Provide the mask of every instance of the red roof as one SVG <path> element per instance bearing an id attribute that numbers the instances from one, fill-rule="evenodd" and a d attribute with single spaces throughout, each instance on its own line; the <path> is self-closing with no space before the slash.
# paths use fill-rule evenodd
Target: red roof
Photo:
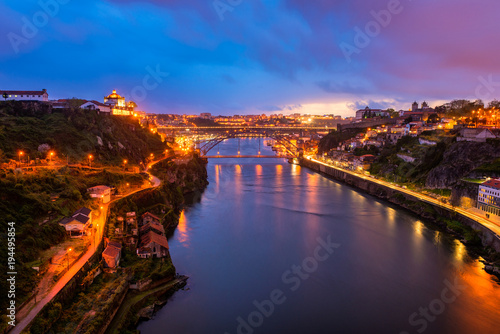
<path id="1" fill-rule="evenodd" d="M 500 179 L 492 179 L 487 181 L 483 183 L 482 184 L 482 185 L 488 187 L 498 189 L 500 190 Z"/>
<path id="2" fill-rule="evenodd" d="M 141 247 L 147 246 L 148 245 L 153 242 L 157 243 L 158 244 L 167 249 L 169 249 L 168 241 L 167 240 L 165 236 L 162 236 L 152 231 L 149 231 L 149 232 L 141 237 Z"/>
<path id="3" fill-rule="evenodd" d="M 154 218 L 158 220 L 162 220 L 160 218 L 153 214 L 149 212 L 144 213 L 141 217 L 144 218 L 146 216 L 152 216 L 150 217 Z"/>
<path id="4" fill-rule="evenodd" d="M 120 250 L 117 248 L 113 246 L 109 245 L 104 251 L 102 254 L 104 256 L 108 256 L 114 258 L 118 258 L 120 255 Z"/>
<path id="5" fill-rule="evenodd" d="M 16 91 L 0 90 L 0 94 L 4 94 L 4 93 L 8 94 L 21 95 L 42 95 L 46 93 L 46 91 L 45 90 L 39 91 Z"/>

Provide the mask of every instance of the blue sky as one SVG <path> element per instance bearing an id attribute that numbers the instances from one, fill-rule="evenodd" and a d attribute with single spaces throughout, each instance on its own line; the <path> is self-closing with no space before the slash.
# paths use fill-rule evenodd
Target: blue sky
<path id="1" fill-rule="evenodd" d="M 141 109 L 149 112 L 197 114 L 203 112 L 222 114 L 287 113 L 293 112 L 350 115 L 360 106 L 407 108 L 415 100 L 438 104 L 456 98 L 463 98 L 492 100 L 500 97 L 500 68 L 497 39 L 500 23 L 496 16 L 500 9 L 500 2 L 492 0 L 400 0 L 353 0 L 349 1 L 319 0 L 274 0 L 270 1 L 246 0 L 161 0 L 145 1 L 119 0 L 98 1 L 94 0 L 3 1 L 0 5 L 0 26 L 2 41 L 0 45 L 0 88 L 33 90 L 47 88 L 51 99 L 74 97 L 99 100 L 116 88 L 120 94 L 136 101 Z"/>

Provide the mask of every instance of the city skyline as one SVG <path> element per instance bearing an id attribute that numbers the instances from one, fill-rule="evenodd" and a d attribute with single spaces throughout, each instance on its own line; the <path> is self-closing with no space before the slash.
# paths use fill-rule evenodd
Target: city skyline
<path id="1" fill-rule="evenodd" d="M 365 107 L 407 109 L 414 100 L 428 102 L 432 107 L 457 98 L 492 100 L 498 97 L 500 68 L 495 61 L 494 45 L 486 42 L 494 39 L 497 24 L 493 16 L 500 5 L 490 0 L 483 2 L 481 7 L 470 1 L 443 1 L 438 5 L 430 1 L 379 1 L 375 3 L 361 0 L 341 4 L 322 1 L 313 5 L 298 1 L 237 2 L 211 1 L 200 3 L 195 1 L 141 2 L 112 0 L 107 2 L 94 0 L 83 3 L 55 1 L 28 1 L 0 5 L 6 19 L 0 25 L 5 38 L 0 48 L 0 59 L 4 65 L 0 74 L 1 89 L 25 90 L 46 88 L 54 99 L 75 97 L 99 100 L 114 88 L 129 100 L 135 100 L 146 112 L 161 113 L 196 114 L 207 112 L 218 115 L 275 113 L 330 114 L 350 116 L 358 109 Z M 88 57 L 98 49 L 100 57 Z"/>

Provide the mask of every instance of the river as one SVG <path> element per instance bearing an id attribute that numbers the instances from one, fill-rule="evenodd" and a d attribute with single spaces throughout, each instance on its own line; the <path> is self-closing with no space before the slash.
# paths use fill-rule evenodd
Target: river
<path id="1" fill-rule="evenodd" d="M 299 166 L 291 165 L 282 159 L 211 159 L 207 165 L 210 184 L 198 202 L 184 211 L 177 229 L 169 240 L 171 256 L 178 272 L 190 276 L 186 289 L 178 291 L 151 321 L 143 322 L 139 327 L 140 333 L 221 333 L 466 333 L 500 333 L 500 286 L 496 278 L 484 272 L 482 263 L 468 252 L 463 244 L 403 210 Z M 241 139 L 241 154 L 255 154 L 258 149 L 257 139 Z M 220 154 L 236 154 L 238 140 L 230 140 L 220 145 Z M 263 147 L 264 155 L 274 153 L 267 147 Z"/>

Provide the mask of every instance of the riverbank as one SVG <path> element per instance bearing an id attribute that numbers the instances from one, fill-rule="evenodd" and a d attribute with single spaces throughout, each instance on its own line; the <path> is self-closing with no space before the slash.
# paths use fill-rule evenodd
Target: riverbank
<path id="1" fill-rule="evenodd" d="M 179 276 L 158 287 L 144 291 L 129 291 L 126 296 L 120 307 L 117 311 L 114 318 L 104 333 L 108 334 L 119 333 L 133 333 L 133 330 L 141 319 L 150 319 L 155 313 L 158 307 L 160 307 L 166 303 L 168 298 L 176 291 L 184 286 L 185 286 L 188 276 Z"/>
<path id="2" fill-rule="evenodd" d="M 71 286 L 65 286 L 64 291 L 51 301 L 40 313 L 31 324 L 35 332 L 82 333 L 104 333 L 128 294 L 129 290 L 136 289 L 140 284 L 140 291 L 156 289 L 160 286 L 168 285 L 176 281 L 175 269 L 169 256 L 159 259 L 139 259 L 134 248 L 122 239 L 124 234 L 117 222 L 119 217 L 130 211 L 137 211 L 138 218 L 144 212 L 156 213 L 167 232 L 178 224 L 180 210 L 185 202 L 184 196 L 206 185 L 206 171 L 201 159 L 194 157 L 185 164 L 175 164 L 170 159 L 158 163 L 160 167 L 152 166 L 155 171 L 151 176 L 152 188 L 138 192 L 115 202 L 111 205 L 102 240 L 120 242 L 124 247 L 121 253 L 120 267 L 113 270 L 106 269 L 101 258 L 101 253 L 105 246 L 102 242 L 88 267 L 82 268 L 82 273 L 73 279 Z"/>
<path id="3" fill-rule="evenodd" d="M 498 268 L 500 264 L 500 239 L 497 232 L 492 230 L 496 225 L 485 226 L 482 222 L 474 219 L 472 215 L 465 215 L 461 209 L 442 204 L 410 191 L 381 181 L 328 165 L 317 160 L 301 158 L 299 164 L 335 180 L 354 187 L 374 196 L 387 201 L 413 213 L 424 219 L 430 221 L 458 238 L 474 252 L 480 255 L 488 261 L 485 270 L 498 276 Z"/>

